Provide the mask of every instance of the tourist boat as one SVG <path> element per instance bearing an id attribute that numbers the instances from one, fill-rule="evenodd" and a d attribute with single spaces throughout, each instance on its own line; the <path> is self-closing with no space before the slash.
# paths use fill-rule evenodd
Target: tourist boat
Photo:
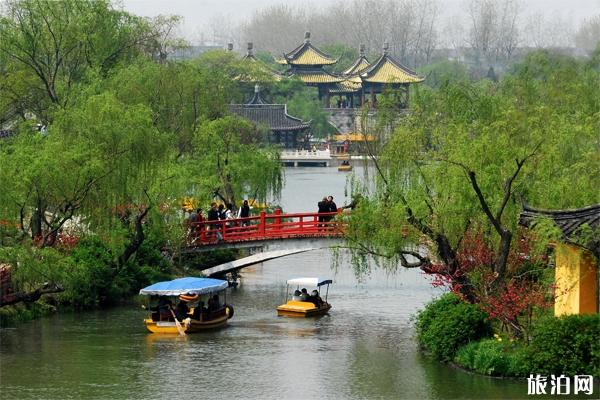
<path id="1" fill-rule="evenodd" d="M 209 278 L 186 277 L 173 280 L 156 283 L 140 290 L 139 294 L 153 297 L 159 300 L 159 305 L 150 309 L 154 311 L 148 318 L 144 319 L 145 326 L 151 333 L 168 334 L 181 334 L 192 333 L 224 327 L 233 315 L 234 311 L 232 306 L 226 303 L 226 294 L 225 290 L 229 285 L 229 281 Z M 189 316 L 180 322 L 175 318 L 175 313 L 172 304 L 172 299 L 177 297 L 188 304 L 189 310 Z M 223 302 L 219 301 L 222 292 Z M 208 308 L 203 306 L 208 303 Z M 161 301 L 163 306 L 159 306 Z"/>
<path id="2" fill-rule="evenodd" d="M 343 161 L 342 162 L 338 167 L 338 171 L 350 171 L 352 170 L 352 166 L 349 161 L 349 155 L 348 158 Z"/>
<path id="3" fill-rule="evenodd" d="M 287 281 L 286 298 L 286 303 L 277 307 L 277 312 L 278 316 L 300 317 L 312 317 L 326 314 L 331 309 L 331 305 L 327 302 L 327 298 L 329 287 L 332 283 L 331 279 L 312 278 L 295 278 Z M 294 296 L 290 298 L 290 288 L 300 291 L 300 287 L 307 287 L 320 289 L 323 285 L 327 285 L 326 292 L 324 300 L 320 299 L 319 293 L 317 291 L 317 297 L 319 300 L 313 302 L 314 298 L 310 298 L 306 300 L 298 298 Z"/>

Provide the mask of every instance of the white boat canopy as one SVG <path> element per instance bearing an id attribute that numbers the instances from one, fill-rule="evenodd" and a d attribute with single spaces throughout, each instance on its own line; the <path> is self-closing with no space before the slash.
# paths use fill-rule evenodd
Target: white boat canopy
<path id="1" fill-rule="evenodd" d="M 287 280 L 287 285 L 310 286 L 315 286 L 319 287 L 328 284 L 332 284 L 332 280 L 330 279 L 314 277 L 304 277 L 300 278 L 296 278 Z"/>

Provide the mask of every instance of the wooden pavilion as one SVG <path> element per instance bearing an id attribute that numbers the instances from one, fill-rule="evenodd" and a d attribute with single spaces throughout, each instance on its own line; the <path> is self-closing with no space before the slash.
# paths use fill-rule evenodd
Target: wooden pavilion
<path id="1" fill-rule="evenodd" d="M 372 108 L 376 107 L 377 95 L 389 90 L 393 91 L 398 98 L 398 103 L 402 109 L 408 106 L 410 84 L 421 83 L 424 79 L 388 54 L 389 48 L 388 42 L 384 43 L 382 55 L 372 64 L 366 59 L 364 44 L 360 46 L 359 58 L 346 70 L 340 74 L 330 73 L 323 68 L 334 64 L 339 60 L 334 59 L 313 46 L 310 41 L 310 32 L 306 32 L 304 43 L 288 53 L 284 53 L 283 58 L 276 62 L 289 66 L 286 76 L 296 76 L 308 86 L 317 86 L 319 93 L 319 99 L 325 99 L 326 108 L 331 108 L 331 96 L 338 96 L 337 108 L 341 108 L 361 106 L 367 104 Z"/>
<path id="2" fill-rule="evenodd" d="M 330 106 L 330 91 L 336 83 L 341 83 L 344 79 L 334 75 L 324 70 L 322 67 L 335 64 L 338 60 L 332 58 L 312 45 L 310 41 L 310 32 L 306 32 L 304 43 L 288 53 L 283 53 L 283 59 L 276 61 L 281 64 L 288 65 L 289 68 L 286 74 L 289 77 L 298 77 L 305 85 L 310 86 L 317 87 L 320 100 L 325 99 L 326 108 Z"/>

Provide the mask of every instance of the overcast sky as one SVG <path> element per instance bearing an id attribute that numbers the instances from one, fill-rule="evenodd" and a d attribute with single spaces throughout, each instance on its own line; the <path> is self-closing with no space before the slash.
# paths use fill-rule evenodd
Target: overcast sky
<path id="1" fill-rule="evenodd" d="M 236 23 L 251 16 L 256 10 L 277 4 L 285 4 L 296 7 L 324 7 L 339 2 L 339 0 L 320 0 L 318 2 L 303 0 L 162 0 L 122 0 L 123 5 L 126 10 L 138 15 L 151 17 L 158 15 L 179 15 L 184 18 L 181 34 L 190 41 L 197 41 L 200 37 L 200 32 L 210 32 L 208 25 L 217 18 L 226 19 L 225 24 Z M 525 14 L 541 12 L 548 16 L 559 15 L 563 18 L 572 20 L 573 24 L 577 25 L 585 18 L 600 14 L 600 0 L 522 0 Z M 439 0 L 442 17 L 447 17 L 462 14 L 467 0 Z"/>

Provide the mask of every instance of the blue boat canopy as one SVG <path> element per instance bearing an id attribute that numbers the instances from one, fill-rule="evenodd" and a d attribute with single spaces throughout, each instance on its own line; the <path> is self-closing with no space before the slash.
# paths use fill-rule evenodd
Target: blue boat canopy
<path id="1" fill-rule="evenodd" d="M 228 281 L 209 278 L 185 277 L 169 281 L 159 282 L 149 286 L 140 290 L 139 295 L 177 296 L 188 293 L 196 294 L 200 295 L 226 289 L 228 286 Z"/>

